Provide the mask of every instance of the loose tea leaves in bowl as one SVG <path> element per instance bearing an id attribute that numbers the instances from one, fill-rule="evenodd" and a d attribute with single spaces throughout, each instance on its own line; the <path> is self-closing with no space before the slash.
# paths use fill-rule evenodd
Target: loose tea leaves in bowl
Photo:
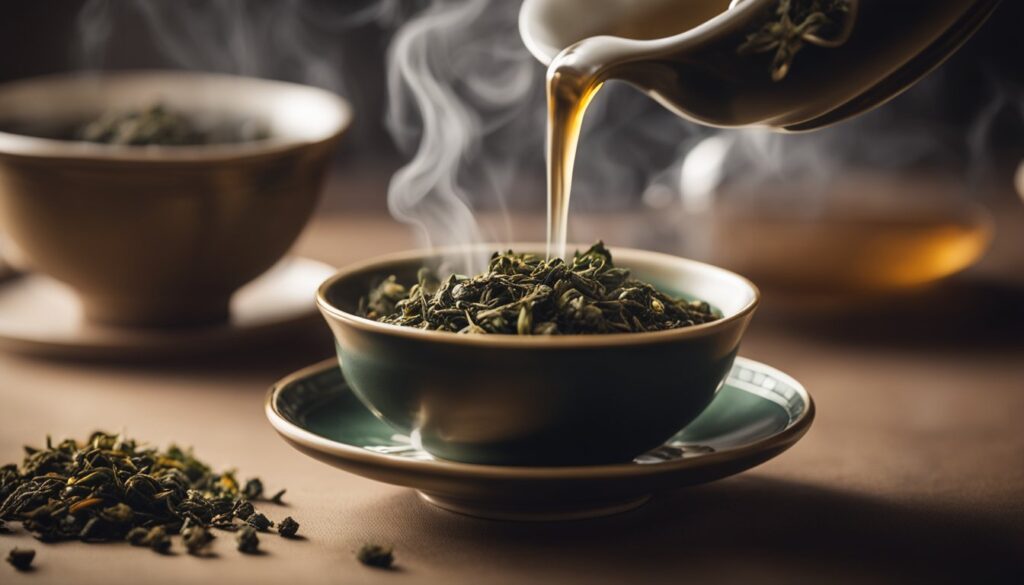
<path id="1" fill-rule="evenodd" d="M 486 272 L 473 277 L 453 274 L 443 281 L 429 268 L 420 268 L 416 283 L 408 287 L 398 282 L 395 276 L 388 277 L 360 300 L 359 314 L 379 322 L 431 330 L 464 333 L 539 335 L 630 333 L 675 329 L 714 321 L 722 316 L 703 301 L 674 298 L 649 284 L 632 278 L 628 269 L 614 266 L 611 254 L 601 241 L 582 253 L 577 251 L 569 264 L 558 258 L 548 260 L 537 254 L 508 252 L 493 254 Z"/>
<path id="2" fill-rule="evenodd" d="M 165 146 L 188 146 L 245 142 L 267 138 L 269 134 L 265 127 L 252 121 L 223 119 L 212 123 L 202 123 L 195 117 L 157 103 L 141 110 L 112 110 L 91 121 L 80 126 L 75 132 L 75 138 L 89 142 L 115 145 L 132 146 L 160 145 Z"/>
<path id="3" fill-rule="evenodd" d="M 217 473 L 187 450 L 174 446 L 162 451 L 144 446 L 118 435 L 96 432 L 83 444 L 69 439 L 54 446 L 48 437 L 46 449 L 26 448 L 26 456 L 21 465 L 10 464 L 0 467 L 0 522 L 20 521 L 25 529 L 44 542 L 79 540 L 86 542 L 127 541 L 136 546 L 146 546 L 158 552 L 167 552 L 171 546 L 170 535 L 181 535 L 183 543 L 190 553 L 201 554 L 214 537 L 209 528 L 237 531 L 253 524 L 252 518 L 258 517 L 263 528 L 273 525 L 264 515 L 257 512 L 246 496 L 263 501 L 261 482 L 250 480 L 248 490 L 239 484 L 233 471 Z"/>

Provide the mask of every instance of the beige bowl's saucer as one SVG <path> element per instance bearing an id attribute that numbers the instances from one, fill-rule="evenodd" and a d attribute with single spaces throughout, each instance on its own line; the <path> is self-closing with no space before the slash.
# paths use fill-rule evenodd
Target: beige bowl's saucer
<path id="1" fill-rule="evenodd" d="M 814 417 L 814 404 L 809 394 L 796 380 L 778 370 L 739 356 L 721 391 L 703 413 L 662 446 L 623 464 L 565 467 L 517 467 L 466 464 L 436 459 L 416 446 L 414 438 L 401 435 L 373 415 L 350 390 L 335 359 L 303 369 L 277 383 L 269 393 L 265 407 L 267 417 L 279 434 L 299 451 L 328 464 L 374 480 L 415 488 L 425 501 L 456 513 L 501 520 L 566 520 L 614 514 L 640 506 L 656 493 L 712 481 L 747 470 L 782 453 L 804 436 Z"/>
<path id="2" fill-rule="evenodd" d="M 43 275 L 27 274 L 0 281 L 0 349 L 39 356 L 96 359 L 138 359 L 153 357 L 196 355 L 232 347 L 257 345 L 262 341 L 319 322 L 314 302 L 315 291 L 321 282 L 336 271 L 331 266 L 307 258 L 291 257 L 283 260 L 266 273 L 239 290 L 232 299 L 230 321 L 220 325 L 171 329 L 137 329 L 106 327 L 90 324 L 83 319 L 80 303 L 69 288 Z"/>
<path id="3" fill-rule="evenodd" d="M 12 267 L 0 256 L 0 284 L 17 276 L 18 276 L 17 270 Z"/>

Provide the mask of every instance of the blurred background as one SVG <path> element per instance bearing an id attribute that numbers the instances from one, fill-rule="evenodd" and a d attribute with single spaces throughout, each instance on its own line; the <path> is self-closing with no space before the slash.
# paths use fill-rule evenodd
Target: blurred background
<path id="1" fill-rule="evenodd" d="M 0 271 L 0 447 L 8 461 L 20 456 L 22 442 L 85 434 L 97 427 L 141 432 L 156 445 L 182 440 L 223 466 L 288 481 L 294 516 L 314 527 L 302 549 L 320 561 L 274 554 L 233 574 L 228 556 L 217 561 L 222 583 L 251 582 L 251 569 L 302 581 L 298 560 L 319 580 L 360 537 L 395 542 L 407 577 L 445 579 L 446 571 L 483 567 L 488 578 L 525 581 L 516 571 L 552 570 L 556 576 L 610 578 L 663 569 L 747 582 L 780 573 L 779 582 L 836 580 L 889 583 L 903 575 L 969 582 L 1018 562 L 1022 531 L 1024 372 L 1024 55 L 1020 31 L 1024 1 L 1007 0 L 956 55 L 914 87 L 876 111 L 817 132 L 797 135 L 704 128 L 679 119 L 630 87 L 611 83 L 590 106 L 578 155 L 569 232 L 571 240 L 659 250 L 714 262 L 751 277 L 765 294 L 741 353 L 789 372 L 813 391 L 818 410 L 816 425 L 802 445 L 755 474 L 678 494 L 635 515 L 551 528 L 479 522 L 429 511 L 411 494 L 366 483 L 296 458 L 263 421 L 263 390 L 286 373 L 332 355 L 335 348 L 310 299 L 325 274 L 298 270 L 298 283 L 280 273 L 222 329 L 114 330 L 83 324 L 74 298 L 59 307 L 37 292 L 43 275 Z M 325 88 L 351 101 L 356 117 L 331 162 L 323 197 L 291 253 L 322 272 L 411 246 L 486 240 L 542 240 L 545 232 L 544 69 L 524 48 L 516 25 L 520 1 L 496 0 L 50 0 L 5 2 L 0 13 L 0 83 L 67 71 L 185 69 L 278 79 Z M 60 546 L 71 561 L 64 572 L 45 573 L 58 556 L 42 549 L 40 579 L 66 574 L 109 583 L 107 552 Z M 118 222 L 83 188 L 76 208 L 23 187 L 21 201 L 56 201 L 57 234 L 74 231 L 83 209 Z M 254 193 L 267 182 L 261 165 L 249 165 L 238 182 Z M 74 165 L 58 158 L 38 176 L 41 184 Z M 246 235 L 255 242 L 281 227 L 280 216 L 260 211 L 272 228 Z M 170 228 L 154 237 L 162 253 L 165 233 L 188 237 L 168 212 Z M 93 174 L 93 180 L 122 180 L 118 167 Z M 22 359 L 9 349 L 77 361 Z M 125 197 L 144 218 L 149 200 Z M 185 241 L 182 266 L 198 264 Z M 239 259 L 218 249 L 227 266 Z M 219 189 L 232 181 L 204 181 Z M 639 535 L 625 547 L 622 534 Z"/>
<path id="2" fill-rule="evenodd" d="M 887 290 L 927 283 L 969 266 L 1019 277 L 1024 207 L 1013 181 L 1024 154 L 1024 81 L 1017 27 L 1024 14 L 1020 2 L 1006 2 L 956 56 L 911 90 L 870 114 L 812 134 L 794 135 L 703 128 L 679 119 L 626 85 L 601 92 L 588 115 L 578 159 L 569 237 L 582 243 L 600 237 L 617 244 L 664 250 L 718 262 L 789 289 L 820 289 L 825 293 Z M 288 80 L 328 88 L 353 102 L 356 120 L 338 152 L 319 213 L 389 214 L 417 227 L 421 244 L 483 240 L 537 239 L 543 236 L 544 189 L 543 140 L 544 121 L 543 69 L 524 49 L 516 25 L 518 3 L 495 0 L 394 0 L 337 2 L 317 0 L 147 2 L 143 0 L 54 0 L 44 3 L 14 3 L 0 22 L 0 81 L 71 70 L 182 68 Z M 477 225 L 454 224 L 466 209 Z"/>

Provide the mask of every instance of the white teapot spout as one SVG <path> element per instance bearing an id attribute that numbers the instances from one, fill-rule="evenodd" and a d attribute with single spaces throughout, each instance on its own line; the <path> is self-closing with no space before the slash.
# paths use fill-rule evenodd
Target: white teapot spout
<path id="1" fill-rule="evenodd" d="M 725 127 L 760 126 L 789 131 L 809 130 L 832 124 L 880 105 L 908 88 L 950 56 L 985 21 L 1001 0 L 719 0 L 525 0 L 520 13 L 520 32 L 529 51 L 549 67 L 549 76 L 562 67 L 566 75 L 587 74 L 596 82 L 619 79 L 630 82 L 679 115 L 702 124 Z"/>

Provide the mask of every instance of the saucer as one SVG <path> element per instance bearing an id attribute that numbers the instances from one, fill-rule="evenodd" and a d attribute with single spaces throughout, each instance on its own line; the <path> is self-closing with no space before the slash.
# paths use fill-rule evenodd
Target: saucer
<path id="1" fill-rule="evenodd" d="M 4 282 L 14 278 L 19 275 L 18 271 L 5 261 L 1 255 L 0 258 L 0 284 L 4 283 Z"/>
<path id="2" fill-rule="evenodd" d="M 415 446 L 410 437 L 400 435 L 366 409 L 348 387 L 335 360 L 325 361 L 292 374 L 271 387 L 265 406 L 267 417 L 280 435 L 299 451 L 336 467 L 375 480 L 416 489 L 424 500 L 447 510 L 477 517 L 508 520 L 563 520 L 609 515 L 638 507 L 656 493 L 724 478 L 759 465 L 788 449 L 806 433 L 815 415 L 811 397 L 797 381 L 776 369 L 745 358 L 737 358 L 725 384 L 705 411 L 664 445 L 623 464 L 569 467 L 509 467 L 466 464 L 439 460 Z"/>
<path id="3" fill-rule="evenodd" d="M 334 273 L 335 269 L 324 263 L 301 257 L 291 257 L 283 260 L 261 276 L 239 289 L 231 301 L 229 322 L 213 326 L 151 329 L 108 327 L 86 323 L 78 299 L 68 287 L 41 274 L 29 273 L 0 281 L 0 349 L 37 356 L 94 359 L 140 359 L 150 357 L 197 355 L 242 345 L 254 345 L 319 321 L 314 301 L 315 292 L 320 283 Z"/>

